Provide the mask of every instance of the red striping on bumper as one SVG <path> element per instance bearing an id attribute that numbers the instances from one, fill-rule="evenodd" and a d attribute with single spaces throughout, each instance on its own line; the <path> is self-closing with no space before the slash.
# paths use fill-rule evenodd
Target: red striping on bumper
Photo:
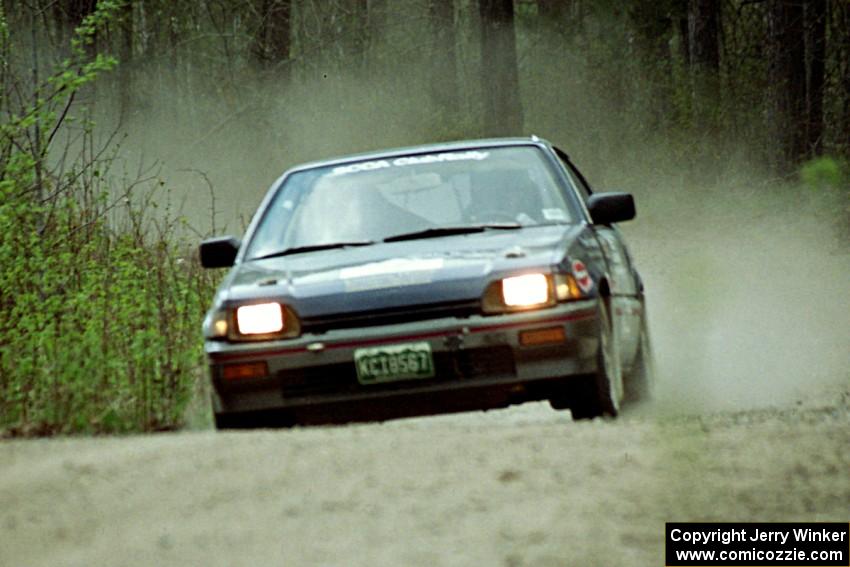
<path id="1" fill-rule="evenodd" d="M 342 348 L 363 347 L 390 343 L 411 342 L 431 338 L 448 336 L 456 334 L 456 330 L 450 331 L 440 331 L 393 337 L 385 337 L 368 340 L 346 341 L 326 344 L 326 350 Z M 477 333 L 523 327 L 529 325 L 547 324 L 588 319 L 596 316 L 596 310 L 588 310 L 573 313 L 563 316 L 531 321 L 469 327 L 469 333 Z M 221 362 L 261 356 L 266 357 L 308 352 L 306 346 L 292 348 L 234 353 L 210 353 L 209 358 L 215 362 Z"/>

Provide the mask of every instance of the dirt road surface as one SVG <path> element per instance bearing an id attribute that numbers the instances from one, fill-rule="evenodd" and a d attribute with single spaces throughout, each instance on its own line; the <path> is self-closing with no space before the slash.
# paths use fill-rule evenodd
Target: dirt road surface
<path id="1" fill-rule="evenodd" d="M 227 433 L 200 432 L 119 438 L 13 441 L 0 444 L 0 566 L 185 565 L 349 565 L 353 566 L 518 565 L 662 565 L 664 521 L 847 521 L 850 511 L 850 392 L 836 390 L 803 403 L 781 408 L 663 418 L 637 413 L 618 421 L 577 422 L 538 403 L 500 411 L 342 427 Z"/>

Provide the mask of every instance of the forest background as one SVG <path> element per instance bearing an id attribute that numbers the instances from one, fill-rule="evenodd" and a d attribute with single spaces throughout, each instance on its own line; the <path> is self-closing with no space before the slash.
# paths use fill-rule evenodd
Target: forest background
<path id="1" fill-rule="evenodd" d="M 792 210 L 816 198 L 840 246 L 846 245 L 850 220 L 847 160 L 850 156 L 850 0 L 101 0 L 3 0 L 0 21 L 0 427 L 10 435 L 174 429 L 194 420 L 193 400 L 206 399 L 199 325 L 217 277 L 199 270 L 193 250 L 200 236 L 241 231 L 270 183 L 288 166 L 307 160 L 386 147 L 474 137 L 539 134 L 567 150 L 597 188 L 634 191 L 650 222 L 664 222 L 665 204 L 687 200 L 701 205 L 709 194 L 731 202 L 743 198 Z"/>

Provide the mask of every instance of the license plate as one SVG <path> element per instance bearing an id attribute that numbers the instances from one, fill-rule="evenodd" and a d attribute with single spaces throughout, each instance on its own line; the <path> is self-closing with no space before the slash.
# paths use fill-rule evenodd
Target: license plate
<path id="1" fill-rule="evenodd" d="M 431 378 L 435 376 L 433 360 L 430 344 L 426 342 L 418 342 L 371 348 L 355 349 L 354 357 L 358 380 L 362 384 L 373 384 L 403 380 Z"/>

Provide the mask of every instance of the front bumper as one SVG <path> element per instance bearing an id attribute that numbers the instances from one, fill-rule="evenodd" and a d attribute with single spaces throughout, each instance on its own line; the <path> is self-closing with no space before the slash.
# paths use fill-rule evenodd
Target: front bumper
<path id="1" fill-rule="evenodd" d="M 384 419 L 406 415 L 498 407 L 514 402 L 547 398 L 570 377 L 593 373 L 596 369 L 598 326 L 596 299 L 561 304 L 544 310 L 495 316 L 450 317 L 410 323 L 338 330 L 281 341 L 237 344 L 207 340 L 206 347 L 214 390 L 213 409 L 218 415 L 280 410 L 304 416 L 311 414 L 319 421 L 358 419 Z M 411 380 L 363 386 L 356 379 L 354 356 L 355 349 L 410 342 L 429 342 L 433 354 L 437 373 L 436 378 Z M 519 333 L 531 330 L 563 327 L 565 341 L 553 344 L 522 346 Z M 268 375 L 260 378 L 226 380 L 223 376 L 225 365 L 264 362 L 268 365 Z"/>

